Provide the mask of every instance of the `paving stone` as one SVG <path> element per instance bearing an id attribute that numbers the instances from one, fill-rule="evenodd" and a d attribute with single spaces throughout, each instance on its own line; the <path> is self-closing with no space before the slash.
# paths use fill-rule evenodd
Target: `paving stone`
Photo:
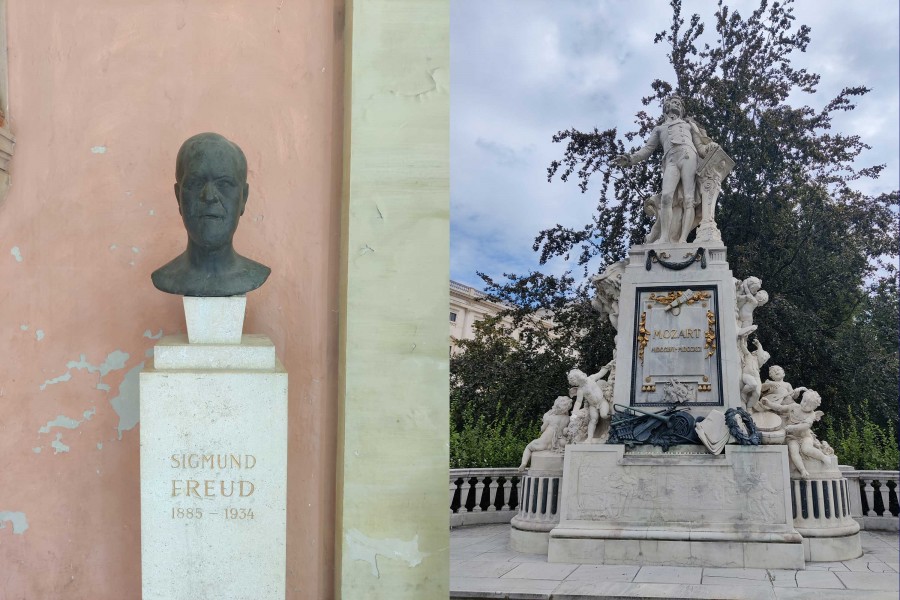
<path id="1" fill-rule="evenodd" d="M 797 570 L 785 569 L 769 569 L 768 572 L 770 581 L 774 587 L 779 587 L 796 588 L 797 586 L 796 576 Z"/>
<path id="2" fill-rule="evenodd" d="M 844 587 L 835 572 L 827 571 L 798 571 L 796 576 L 798 588 L 832 588 L 843 589 Z"/>
<path id="3" fill-rule="evenodd" d="M 561 581 L 565 579 L 579 566 L 573 564 L 529 563 L 520 563 L 503 577 L 526 579 L 551 580 Z"/>
<path id="4" fill-rule="evenodd" d="M 639 570 L 641 566 L 615 565 L 581 565 L 565 579 L 568 581 L 582 581 L 584 580 L 603 581 L 631 582 Z"/>
<path id="5" fill-rule="evenodd" d="M 843 562 L 807 562 L 805 571 L 848 571 L 850 570 Z"/>
<path id="6" fill-rule="evenodd" d="M 698 567 L 679 567 L 657 566 L 643 566 L 639 571 L 635 577 L 634 582 L 685 584 L 700 584 L 702 579 L 702 568 Z"/>
<path id="7" fill-rule="evenodd" d="M 552 596 L 553 600 L 580 600 L 590 598 L 617 598 L 684 600 L 690 599 L 713 600 L 775 600 L 773 589 L 757 586 L 728 587 L 716 585 L 658 583 L 595 582 L 575 581 L 567 580 L 561 583 L 554 591 Z"/>
<path id="8" fill-rule="evenodd" d="M 451 571 L 452 574 L 464 577 L 483 577 L 498 578 L 515 568 L 519 564 L 507 561 L 492 561 L 470 560 L 458 564 L 453 567 Z"/>
<path id="9" fill-rule="evenodd" d="M 766 569 L 738 568 L 717 568 L 709 567 L 703 569 L 703 578 L 731 578 L 753 580 L 763 580 L 768 581 L 768 574 Z"/>
<path id="10" fill-rule="evenodd" d="M 473 597 L 496 598 L 505 598 L 509 595 L 516 594 L 516 599 L 549 599 L 552 591 L 559 585 L 559 581 L 545 581 L 533 579 L 506 579 L 502 578 L 494 579 L 485 578 L 451 577 L 450 582 L 451 598 L 454 594 L 465 593 L 467 598 Z"/>
<path id="11" fill-rule="evenodd" d="M 896 591 L 900 590 L 900 584 L 896 573 L 875 573 L 849 572 L 847 573 L 837 573 L 836 575 L 848 589 L 857 590 L 875 590 Z"/>
<path id="12" fill-rule="evenodd" d="M 853 592 L 843 589 L 839 590 L 833 589 L 807 589 L 785 588 L 774 588 L 776 600 L 897 600 L 897 595 L 893 592 L 871 591 L 867 592 L 863 595 L 859 591 Z"/>

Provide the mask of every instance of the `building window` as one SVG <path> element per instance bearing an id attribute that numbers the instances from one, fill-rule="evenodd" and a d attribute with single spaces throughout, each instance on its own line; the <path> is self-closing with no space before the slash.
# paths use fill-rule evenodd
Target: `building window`
<path id="1" fill-rule="evenodd" d="M 453 312 L 450 312 L 449 315 L 449 319 L 451 323 L 455 323 L 457 318 L 457 313 Z"/>

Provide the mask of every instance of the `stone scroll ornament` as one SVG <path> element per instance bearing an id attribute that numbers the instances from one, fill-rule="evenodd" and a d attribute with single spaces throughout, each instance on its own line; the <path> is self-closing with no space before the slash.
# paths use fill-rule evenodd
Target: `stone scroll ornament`
<path id="1" fill-rule="evenodd" d="M 164 292 L 186 296 L 215 297 L 242 295 L 260 287 L 270 275 L 270 268 L 238 254 L 233 247 L 233 238 L 248 199 L 247 162 L 244 153 L 236 144 L 216 133 L 202 133 L 185 140 L 177 155 L 174 192 L 187 235 L 187 246 L 184 252 L 152 273 L 151 278 L 155 287 Z"/>
<path id="2" fill-rule="evenodd" d="M 634 165 L 647 159 L 658 148 L 662 148 L 662 192 L 647 199 L 644 204 L 644 212 L 655 220 L 645 244 L 686 243 L 689 233 L 699 226 L 694 242 L 721 242 L 721 235 L 714 221 L 715 204 L 721 189 L 721 183 L 734 167 L 734 162 L 685 111 L 683 100 L 676 95 L 664 101 L 662 121 L 653 130 L 645 145 L 633 154 L 616 156 L 613 162 L 621 168 Z"/>

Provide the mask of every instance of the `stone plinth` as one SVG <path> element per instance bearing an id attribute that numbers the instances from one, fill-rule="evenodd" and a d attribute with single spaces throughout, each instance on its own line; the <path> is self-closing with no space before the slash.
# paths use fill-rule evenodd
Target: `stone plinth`
<path id="1" fill-rule="evenodd" d="M 727 446 L 723 455 L 713 455 L 696 446 L 676 446 L 664 454 L 657 448 L 642 447 L 628 453 L 622 445 L 577 444 L 566 446 L 560 524 L 550 532 L 548 560 L 552 562 L 602 564 L 635 564 L 751 568 L 803 568 L 805 563 L 801 536 L 794 530 L 790 501 L 787 451 L 783 446 Z"/>
<path id="2" fill-rule="evenodd" d="M 540 451 L 532 454 L 531 465 L 521 487 L 523 491 L 519 503 L 519 513 L 511 520 L 510 545 L 514 551 L 529 553 L 548 553 L 549 532 L 559 524 L 559 503 L 562 483 L 563 465 L 563 455 L 555 452 Z"/>
<path id="3" fill-rule="evenodd" d="M 283 600 L 285 595 L 286 479 L 287 439 L 287 374 L 276 359 L 272 342 L 263 336 L 246 336 L 237 344 L 189 344 L 184 335 L 164 337 L 155 348 L 155 363 L 140 374 L 141 470 L 141 551 L 144 600 L 196 600 L 200 598 L 227 598 L 231 600 Z"/>
<path id="4" fill-rule="evenodd" d="M 830 464 L 826 465 L 815 459 L 806 459 L 805 465 L 811 476 L 802 479 L 793 467 L 791 473 L 791 502 L 795 527 L 802 537 L 806 561 L 831 562 L 853 559 L 861 556 L 860 525 L 851 517 L 849 481 L 839 471 L 837 457 L 830 456 Z"/>
<path id="5" fill-rule="evenodd" d="M 737 342 L 734 281 L 726 260 L 726 248 L 720 243 L 703 244 L 636 245 L 630 249 L 628 263 L 622 275 L 616 343 L 617 353 L 617 373 L 614 390 L 614 403 L 657 411 L 673 402 L 667 382 L 674 380 L 688 388 L 691 398 L 679 400 L 696 416 L 704 416 L 715 407 L 723 412 L 729 408 L 742 406 L 740 395 L 741 366 Z M 667 268 L 659 260 L 671 265 L 690 261 L 702 246 L 703 255 L 684 268 Z"/>
<path id="6" fill-rule="evenodd" d="M 240 344 L 241 340 L 246 303 L 246 295 L 226 297 L 196 297 L 184 296 L 183 300 L 188 338 L 191 344 Z"/>

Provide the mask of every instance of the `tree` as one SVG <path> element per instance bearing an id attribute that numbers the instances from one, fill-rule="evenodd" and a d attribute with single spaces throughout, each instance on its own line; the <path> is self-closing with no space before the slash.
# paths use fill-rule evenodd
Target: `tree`
<path id="1" fill-rule="evenodd" d="M 746 19 L 720 2 L 715 15 L 715 43 L 700 43 L 706 27 L 697 14 L 687 21 L 681 16 L 681 0 L 672 0 L 673 19 L 670 28 L 656 35 L 654 42 L 668 44 L 674 82 L 654 80 L 642 105 L 655 108 L 637 113 L 638 129 L 623 135 L 633 152 L 658 122 L 655 105 L 674 92 L 683 98 L 688 111 L 738 164 L 723 184 L 715 217 L 729 251 L 729 263 L 736 277 L 760 276 L 771 302 L 755 313 L 759 336 L 773 357 L 769 364 L 784 366 L 790 382 L 820 391 L 825 412 L 838 421 L 848 415 L 847 408 L 867 399 L 872 418 L 883 425 L 897 420 L 897 276 L 896 263 L 898 191 L 870 197 L 853 188 L 857 181 L 877 178 L 885 165 L 857 166 L 857 159 L 867 146 L 858 136 L 832 132 L 832 118 L 840 111 L 851 111 L 869 90 L 863 86 L 846 87 L 820 110 L 792 104 L 795 92 L 815 95 L 820 76 L 792 66 L 791 56 L 808 48 L 811 30 L 805 25 L 795 26 L 791 0 L 770 4 L 765 0 Z M 651 226 L 642 210 L 643 200 L 661 189 L 659 155 L 622 173 L 611 160 L 627 150 L 616 129 L 586 132 L 571 129 L 558 132 L 552 142 L 566 144 L 562 158 L 548 166 L 548 181 L 575 179 L 583 192 L 597 189 L 597 210 L 591 222 L 579 227 L 559 225 L 540 232 L 533 245 L 542 265 L 554 257 L 576 255 L 586 277 L 591 259 L 607 264 L 625 257 L 629 246 L 641 242 Z M 582 369 L 595 371 L 612 352 L 592 346 L 590 339 L 609 343 L 608 327 L 586 311 L 588 291 L 568 274 L 560 279 L 534 273 L 525 276 L 507 275 L 507 281 L 496 282 L 485 276 L 486 290 L 496 299 L 516 306 L 510 312 L 521 325 L 534 310 L 551 309 L 560 320 L 559 329 L 545 336 L 570 344 L 553 352 L 579 356 Z M 458 398 L 469 385 L 462 370 L 464 358 L 450 364 Z M 503 332 L 488 326 L 470 347 L 489 343 Z M 469 394 L 469 402 L 490 401 L 488 395 Z"/>

